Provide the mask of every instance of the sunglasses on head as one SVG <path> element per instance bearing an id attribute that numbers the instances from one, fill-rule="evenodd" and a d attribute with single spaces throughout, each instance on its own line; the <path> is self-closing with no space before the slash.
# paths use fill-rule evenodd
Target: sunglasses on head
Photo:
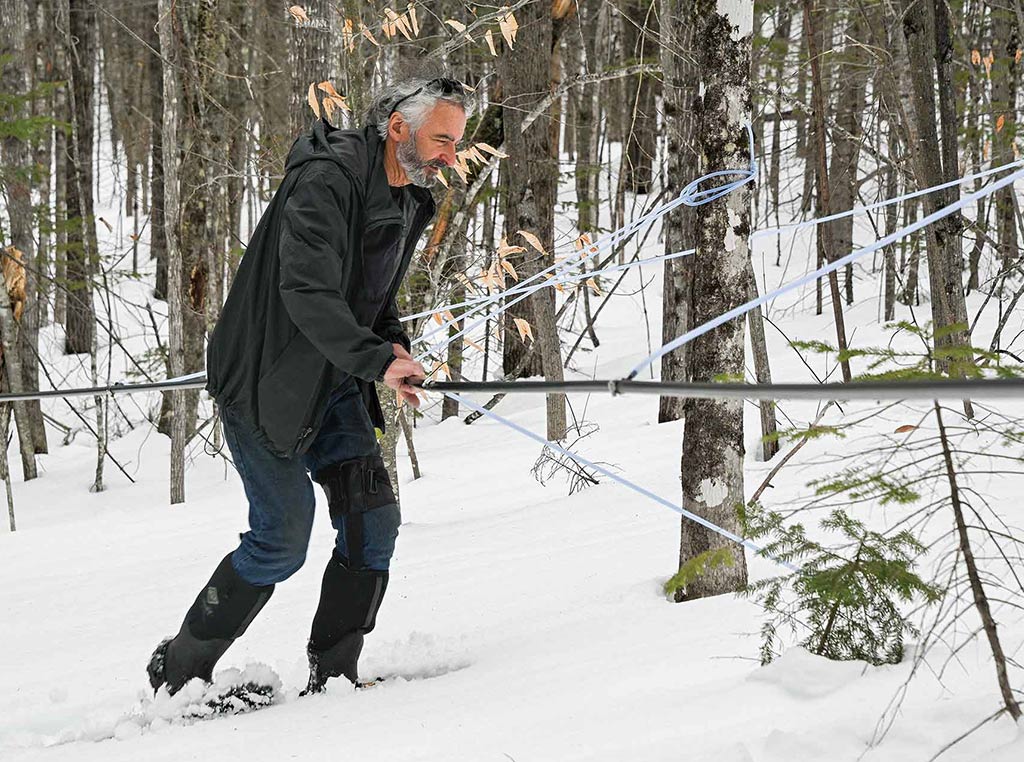
<path id="1" fill-rule="evenodd" d="M 455 93 L 461 94 L 465 92 L 464 86 L 457 80 L 446 77 L 438 77 L 427 82 L 427 83 L 408 95 L 401 98 L 394 104 L 389 114 L 389 116 L 397 111 L 401 103 L 417 95 L 426 89 L 437 87 L 442 95 L 449 95 Z"/>

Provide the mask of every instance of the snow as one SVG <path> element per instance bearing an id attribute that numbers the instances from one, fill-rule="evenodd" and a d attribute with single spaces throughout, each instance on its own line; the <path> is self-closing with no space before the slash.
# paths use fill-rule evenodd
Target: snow
<path id="1" fill-rule="evenodd" d="M 569 497 L 557 478 L 543 488 L 529 474 L 540 448 L 485 417 L 472 425 L 429 419 L 415 431 L 423 478 L 413 482 L 405 453 L 400 453 L 402 526 L 386 599 L 361 661 L 362 677 L 393 677 L 367 692 L 334 681 L 323 696 L 298 697 L 307 677 L 304 648 L 333 534 L 321 494 L 307 565 L 278 589 L 266 608 L 218 665 L 218 680 L 280 679 L 277 703 L 255 713 L 184 724 L 175 718 L 202 699 L 203 687 L 193 683 L 175 697 L 152 697 L 144 667 L 153 648 L 176 629 L 197 591 L 245 525 L 245 494 L 229 465 L 197 443 L 190 454 L 186 504 L 168 507 L 168 442 L 140 420 L 160 399 L 148 394 L 120 402 L 136 425 L 109 444 L 135 484 L 108 463 L 106 492 L 89 493 L 96 454 L 85 433 L 40 459 L 41 479 L 14 483 L 19 531 L 0 534 L 0 760 L 128 761 L 268 759 L 467 760 L 796 762 L 802 760 L 925 760 L 999 707 L 993 664 L 983 641 L 970 642 L 944 674 L 912 667 L 913 643 L 903 664 L 882 667 L 828 661 L 793 645 L 775 663 L 761 668 L 757 660 L 762 611 L 754 601 L 725 596 L 675 605 L 660 588 L 677 569 L 679 517 L 608 480 Z M 658 425 L 656 397 L 571 396 L 574 412 L 601 427 L 579 445 L 582 452 L 659 494 L 677 501 L 681 422 Z M 580 357 L 579 369 L 600 378 L 620 374 L 642 354 L 644 302 L 652 336 L 659 336 L 660 268 L 632 275 L 597 325 L 601 348 Z M 806 492 L 805 482 L 843 467 L 843 454 L 918 418 L 927 404 L 892 409 L 851 440 L 812 439 L 766 491 L 767 506 L 782 510 Z M 940 759 L 1017 762 L 1024 757 L 1024 734 L 1006 717 L 987 723 Z M 877 327 L 877 281 L 860 268 L 857 302 L 846 314 L 857 345 L 884 344 L 889 334 Z M 808 289 L 769 311 L 790 337 L 830 339 L 830 316 L 814 317 Z M 774 268 L 775 242 L 765 243 L 754 268 L 771 284 L 791 277 L 814 261 L 803 235 L 782 242 L 793 256 Z M 1011 472 L 973 483 L 1011 521 L 1024 480 Z M 775 380 L 812 380 L 810 371 L 777 331 L 768 330 Z M 536 431 L 544 431 L 544 397 L 521 394 L 503 399 L 496 412 Z M 757 461 L 758 410 L 747 404 L 746 489 L 748 496 L 778 461 Z M 997 608 L 1006 653 L 1019 657 L 1024 637 L 1021 612 Z M 117 320 L 137 351 L 149 316 L 122 303 Z M 782 403 L 785 425 L 806 425 L 818 412 L 811 403 Z M 62 358 L 51 348 L 50 359 L 68 385 L 86 380 L 76 358 Z M 893 507 L 863 506 L 857 516 L 879 522 L 900 516 Z M 977 343 L 985 345 L 998 317 L 992 304 L 979 322 Z M 747 557 L 753 579 L 778 572 L 769 560 Z M 145 284 L 128 283 L 120 293 L 138 304 L 146 302 Z M 707 503 L 719 503 L 725 486 L 706 481 L 700 489 Z M 46 410 L 69 424 L 75 422 L 61 402 L 46 402 Z M 807 359 L 822 378 L 831 370 L 823 358 Z M 643 254 L 661 253 L 654 234 Z M 871 406 L 846 405 L 850 419 Z M 983 301 L 972 297 L 968 310 L 973 316 Z M 1024 404 L 1000 406 L 1021 415 Z M 862 219 L 858 235 L 871 235 Z"/>

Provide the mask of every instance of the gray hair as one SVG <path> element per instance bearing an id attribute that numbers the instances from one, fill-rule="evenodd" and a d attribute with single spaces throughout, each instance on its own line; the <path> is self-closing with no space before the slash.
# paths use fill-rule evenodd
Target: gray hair
<path id="1" fill-rule="evenodd" d="M 446 83 L 458 81 L 442 77 L 431 78 L 421 77 L 413 77 L 391 83 L 380 90 L 369 106 L 366 113 L 366 123 L 374 125 L 382 139 L 387 139 L 390 116 L 397 110 L 401 113 L 414 131 L 418 130 L 424 123 L 429 113 L 436 104 L 443 101 L 455 104 L 464 110 L 467 114 L 471 111 L 473 102 L 469 91 L 461 87 L 452 90 Z"/>

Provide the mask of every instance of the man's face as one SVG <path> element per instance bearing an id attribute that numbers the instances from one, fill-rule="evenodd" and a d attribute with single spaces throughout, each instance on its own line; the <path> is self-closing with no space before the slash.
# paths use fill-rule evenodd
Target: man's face
<path id="1" fill-rule="evenodd" d="M 458 105 L 440 100 L 428 114 L 427 118 L 418 131 L 412 131 L 407 123 L 396 143 L 396 156 L 399 163 L 413 184 L 422 187 L 429 187 L 435 182 L 439 169 L 455 164 L 456 147 L 463 137 L 466 123 L 466 114 Z"/>

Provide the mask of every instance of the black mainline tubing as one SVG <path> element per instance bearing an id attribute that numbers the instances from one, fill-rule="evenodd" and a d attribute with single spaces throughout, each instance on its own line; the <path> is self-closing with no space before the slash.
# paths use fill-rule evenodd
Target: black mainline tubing
<path id="1" fill-rule="evenodd" d="M 663 381 L 609 380 L 483 382 L 469 381 L 425 383 L 421 388 L 428 392 L 577 393 L 646 394 L 702 399 L 805 400 L 917 400 L 982 398 L 987 399 L 1024 399 L 1024 378 L 999 378 L 995 379 L 970 379 L 887 381 L 856 381 L 849 383 L 784 383 L 762 384 L 727 383 L 692 383 Z M 190 376 L 185 379 L 20 393 L 0 394 L 0 402 L 8 402 L 153 391 L 195 389 L 206 387 L 206 379 Z"/>

